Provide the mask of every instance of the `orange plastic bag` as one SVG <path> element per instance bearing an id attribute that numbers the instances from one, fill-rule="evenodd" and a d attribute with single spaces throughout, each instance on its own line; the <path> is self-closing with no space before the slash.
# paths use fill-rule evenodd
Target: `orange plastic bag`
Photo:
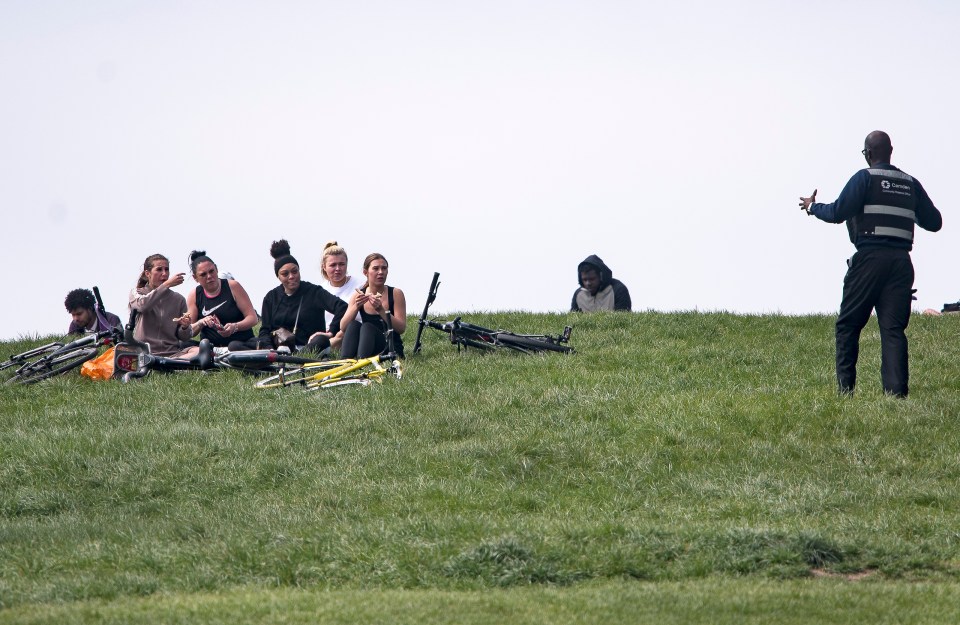
<path id="1" fill-rule="evenodd" d="M 112 377 L 114 369 L 114 347 L 112 346 L 100 355 L 84 363 L 81 367 L 81 375 L 94 380 L 107 380 Z"/>

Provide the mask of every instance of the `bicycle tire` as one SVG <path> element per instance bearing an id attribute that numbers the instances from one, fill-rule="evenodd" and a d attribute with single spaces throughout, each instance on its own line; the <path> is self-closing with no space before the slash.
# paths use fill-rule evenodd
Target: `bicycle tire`
<path id="1" fill-rule="evenodd" d="M 574 348 L 554 342 L 545 337 L 535 337 L 511 334 L 497 334 L 497 342 L 505 346 L 524 351 L 551 351 L 563 353 L 571 353 Z"/>
<path id="2" fill-rule="evenodd" d="M 262 379 L 255 382 L 255 388 L 267 389 L 284 387 L 298 385 L 302 385 L 306 386 L 313 378 L 316 374 L 342 366 L 350 361 L 341 360 L 337 361 L 326 361 L 313 363 L 291 369 Z"/>
<path id="3" fill-rule="evenodd" d="M 33 384 L 67 372 L 80 366 L 97 355 L 99 349 L 95 347 L 89 347 L 74 350 L 58 355 L 48 361 L 36 362 L 10 379 L 7 383 Z"/>

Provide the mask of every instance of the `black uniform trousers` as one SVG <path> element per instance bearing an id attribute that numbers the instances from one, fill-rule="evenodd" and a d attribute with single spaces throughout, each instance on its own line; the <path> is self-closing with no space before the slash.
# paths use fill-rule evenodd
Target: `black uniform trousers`
<path id="1" fill-rule="evenodd" d="M 914 270 L 908 250 L 892 248 L 868 248 L 856 253 L 849 261 L 849 267 L 844 279 L 843 296 L 836 324 L 836 373 L 840 393 L 852 392 L 856 384 L 856 368 L 859 352 L 859 337 L 873 310 L 876 310 L 881 340 L 881 378 L 884 391 L 904 398 L 908 393 L 908 346 L 905 332 L 911 313 Z"/>

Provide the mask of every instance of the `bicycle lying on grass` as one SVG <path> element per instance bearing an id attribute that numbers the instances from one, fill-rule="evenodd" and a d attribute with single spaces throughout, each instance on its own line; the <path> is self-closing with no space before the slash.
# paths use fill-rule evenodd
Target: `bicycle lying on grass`
<path id="1" fill-rule="evenodd" d="M 89 333 L 78 339 L 66 343 L 54 342 L 11 356 L 10 359 L 0 364 L 0 371 L 16 366 L 17 368 L 13 376 L 6 380 L 6 384 L 32 384 L 67 372 L 80 366 L 97 355 L 101 347 L 118 343 L 123 337 L 122 327 L 118 327 L 95 333 Z M 105 312 L 98 287 L 94 286 L 93 291 L 98 308 L 101 313 Z"/>
<path id="2" fill-rule="evenodd" d="M 418 322 L 418 328 L 413 353 L 419 353 L 422 347 L 422 335 L 425 328 L 432 328 L 449 334 L 451 343 L 463 348 L 470 347 L 487 350 L 504 348 L 527 353 L 535 353 L 547 351 L 566 353 L 575 352 L 574 348 L 568 345 L 572 327 L 566 326 L 561 334 L 551 335 L 518 334 L 505 330 L 494 330 L 462 321 L 461 316 L 446 322 L 439 322 L 428 319 L 429 309 L 435 300 L 439 286 L 439 273 L 435 271 L 425 305 Z"/>
<path id="3" fill-rule="evenodd" d="M 24 384 L 32 384 L 67 372 L 80 366 L 97 355 L 100 348 L 120 341 L 122 335 L 119 328 L 90 334 L 65 344 L 54 342 L 13 356 L 7 361 L 0 364 L 0 370 L 14 366 L 18 367 L 12 377 L 6 380 L 7 384 L 19 383 Z"/>
<path id="4" fill-rule="evenodd" d="M 255 386 L 262 389 L 277 388 L 292 386 L 301 386 L 309 390 L 315 390 L 355 384 L 368 386 L 374 382 L 382 382 L 382 377 L 391 375 L 397 379 L 402 379 L 403 372 L 401 362 L 396 354 L 391 352 L 360 359 L 350 359 L 314 362 L 287 370 L 283 369 L 277 374 L 258 381 Z"/>

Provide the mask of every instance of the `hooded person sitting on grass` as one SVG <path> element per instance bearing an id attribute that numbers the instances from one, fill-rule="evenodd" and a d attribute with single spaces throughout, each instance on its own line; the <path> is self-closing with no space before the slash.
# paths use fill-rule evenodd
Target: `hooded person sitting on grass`
<path id="1" fill-rule="evenodd" d="M 578 312 L 590 312 L 602 310 L 631 310 L 631 299 L 627 287 L 621 282 L 612 277 L 612 272 L 597 255 L 590 255 L 578 265 L 578 280 L 580 287 L 573 295 L 571 306 L 571 311 Z"/>

